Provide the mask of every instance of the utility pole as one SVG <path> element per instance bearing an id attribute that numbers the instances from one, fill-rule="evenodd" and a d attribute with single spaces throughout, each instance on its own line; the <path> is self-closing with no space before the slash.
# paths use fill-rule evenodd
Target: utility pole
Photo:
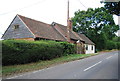
<path id="1" fill-rule="evenodd" d="M 69 13 L 69 0 L 68 0 L 68 4 L 67 15 L 67 41 L 70 42 L 70 27 L 68 26 L 70 26 Z"/>

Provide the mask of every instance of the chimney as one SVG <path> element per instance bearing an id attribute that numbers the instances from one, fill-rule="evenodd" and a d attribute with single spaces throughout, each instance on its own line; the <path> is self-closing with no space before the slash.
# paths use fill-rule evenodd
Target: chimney
<path id="1" fill-rule="evenodd" d="M 68 21 L 68 25 L 70 30 L 72 31 L 72 21 L 69 17 Z"/>
<path id="2" fill-rule="evenodd" d="M 67 18 L 67 41 L 70 42 L 70 30 L 72 30 L 72 21 L 69 16 L 69 0 L 68 1 L 68 5 Z"/>

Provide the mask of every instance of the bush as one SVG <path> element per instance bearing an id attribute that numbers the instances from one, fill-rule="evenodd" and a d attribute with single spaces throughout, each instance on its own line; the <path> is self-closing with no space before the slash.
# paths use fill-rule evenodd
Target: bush
<path id="1" fill-rule="evenodd" d="M 64 48 L 63 53 L 66 54 L 72 54 L 76 53 L 76 51 L 75 44 L 70 43 L 66 42 L 60 42 L 60 43 L 63 47 Z"/>
<path id="2" fill-rule="evenodd" d="M 115 43 L 117 44 L 117 49 L 119 49 L 120 51 L 120 42 Z"/>
<path id="3" fill-rule="evenodd" d="M 33 62 L 40 60 L 47 60 L 57 57 L 62 56 L 63 52 L 63 48 L 62 45 L 58 44 L 60 43 L 52 42 L 44 42 L 46 41 L 33 42 L 13 40 L 4 40 L 2 43 L 3 52 L 2 57 L 2 64 L 5 65 L 18 64 L 22 64 L 26 63 Z"/>
<path id="4" fill-rule="evenodd" d="M 110 50 L 115 49 L 117 49 L 117 43 L 109 40 L 108 42 L 107 40 L 106 49 Z"/>
<path id="5" fill-rule="evenodd" d="M 31 41 L 15 40 L 3 40 L 2 43 L 2 65 L 7 65 L 22 64 L 33 62 L 35 62 L 41 60 L 48 60 L 59 57 L 64 55 L 69 54 L 75 53 L 75 49 L 74 44 L 72 44 L 64 42 L 47 41 Z"/>

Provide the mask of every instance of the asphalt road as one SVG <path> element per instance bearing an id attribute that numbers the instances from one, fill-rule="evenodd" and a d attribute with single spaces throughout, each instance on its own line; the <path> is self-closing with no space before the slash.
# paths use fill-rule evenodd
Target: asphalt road
<path id="1" fill-rule="evenodd" d="M 21 75 L 8 78 L 9 79 L 118 79 L 118 51 L 113 51 L 115 52 L 104 53 L 94 56 L 80 60 L 70 62 L 62 64 L 57 65 L 53 67 L 48 68 L 37 71 L 32 72 Z"/>

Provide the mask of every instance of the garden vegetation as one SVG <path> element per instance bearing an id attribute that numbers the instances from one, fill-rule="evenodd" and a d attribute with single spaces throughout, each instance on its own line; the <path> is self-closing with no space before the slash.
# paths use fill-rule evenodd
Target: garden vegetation
<path id="1" fill-rule="evenodd" d="M 9 65 L 22 64 L 34 62 L 42 60 L 48 60 L 59 57 L 64 56 L 68 54 L 75 54 L 76 51 L 75 46 L 76 45 L 65 42 L 61 42 L 49 41 L 33 41 L 17 40 L 3 40 L 2 43 L 2 65 Z"/>

